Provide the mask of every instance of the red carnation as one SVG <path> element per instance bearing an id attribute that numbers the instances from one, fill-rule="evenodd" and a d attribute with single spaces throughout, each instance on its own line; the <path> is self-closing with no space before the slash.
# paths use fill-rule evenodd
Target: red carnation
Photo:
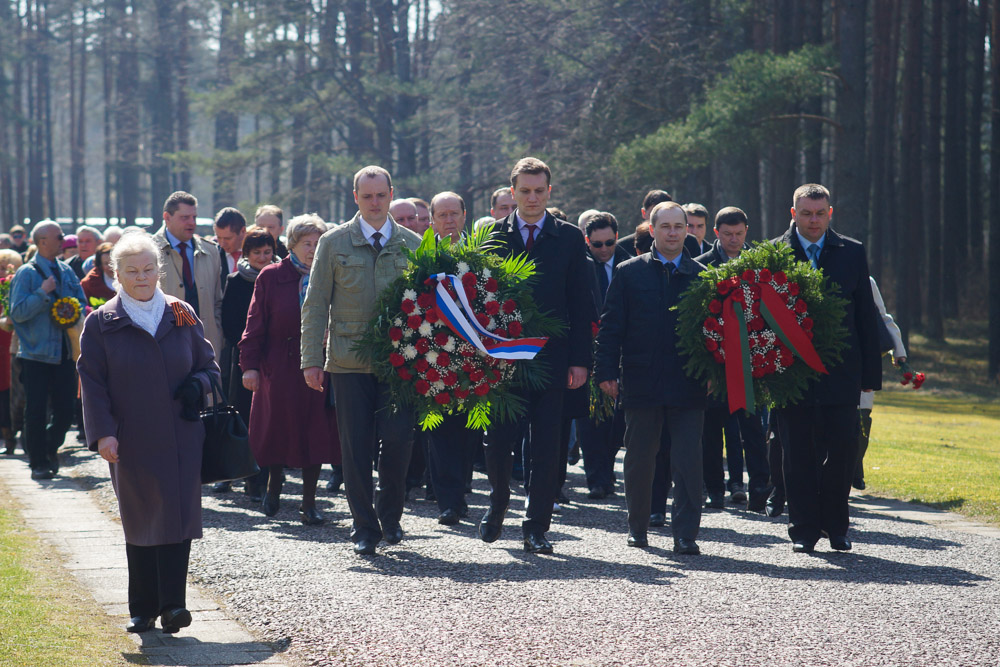
<path id="1" fill-rule="evenodd" d="M 400 341 L 403 336 L 403 332 L 401 328 L 397 327 L 391 327 L 388 333 L 390 340 L 395 341 Z"/>
<path id="2" fill-rule="evenodd" d="M 750 283 L 754 283 L 756 280 L 756 276 L 754 270 L 748 269 L 741 274 L 741 278 L 743 282 Z"/>
<path id="3" fill-rule="evenodd" d="M 458 381 L 458 377 L 456 373 L 451 370 L 443 375 L 441 379 L 447 387 L 451 387 L 455 385 Z"/>
<path id="4" fill-rule="evenodd" d="M 508 326 L 508 330 L 511 337 L 519 337 L 522 332 L 522 327 L 521 323 L 516 321 L 512 321 Z M 596 332 L 594 335 L 596 336 Z"/>
<path id="5" fill-rule="evenodd" d="M 408 381 L 412 379 L 412 373 L 408 369 L 404 367 L 397 368 L 397 375 L 403 380 Z"/>
<path id="6" fill-rule="evenodd" d="M 504 301 L 502 308 L 504 313 L 508 314 L 512 314 L 516 310 L 517 306 L 514 300 L 510 299 Z"/>
<path id="7" fill-rule="evenodd" d="M 709 304 L 708 309 L 710 312 L 717 315 L 722 313 L 722 302 L 714 298 Z"/>
<path id="8" fill-rule="evenodd" d="M 488 384 L 479 384 L 475 386 L 474 391 L 475 395 L 481 397 L 486 395 L 490 390 Z"/>
<path id="9" fill-rule="evenodd" d="M 393 367 L 398 367 L 402 366 L 405 362 L 404 356 L 396 352 L 394 352 L 389 355 L 389 361 Z"/>
<path id="10" fill-rule="evenodd" d="M 732 283 L 728 280 L 722 280 L 717 283 L 717 290 L 720 295 L 725 295 L 729 293 L 732 289 Z"/>
<path id="11" fill-rule="evenodd" d="M 754 301 L 751 305 L 751 313 L 755 316 L 760 316 L 760 304 L 758 301 Z"/>
<path id="12" fill-rule="evenodd" d="M 705 340 L 705 346 L 708 351 L 713 352 L 718 349 L 718 343 L 713 339 L 710 338 Z"/>
<path id="13" fill-rule="evenodd" d="M 418 315 L 412 315 L 407 318 L 407 326 L 413 330 L 417 330 L 423 322 L 423 318 Z"/>
<path id="14" fill-rule="evenodd" d="M 500 311 L 500 304 L 496 301 L 488 301 L 485 305 L 485 312 L 490 316 L 497 315 Z"/>
<path id="15" fill-rule="evenodd" d="M 913 374 L 910 372 L 905 372 L 902 376 L 901 385 L 908 385 L 913 377 Z"/>
<path id="16" fill-rule="evenodd" d="M 451 363 L 450 356 L 447 352 L 440 352 L 437 357 L 436 364 L 440 367 L 446 367 Z"/>
<path id="17" fill-rule="evenodd" d="M 443 331 L 438 333 L 434 336 L 435 343 L 439 346 L 443 346 L 447 344 L 449 336 L 446 332 Z"/>
<path id="18" fill-rule="evenodd" d="M 751 363 L 754 368 L 759 368 L 763 366 L 765 362 L 764 356 L 760 354 L 752 354 L 751 359 Z"/>
<path id="19" fill-rule="evenodd" d="M 919 372 L 914 376 L 913 385 L 914 389 L 919 389 L 921 385 L 925 382 L 926 378 L 925 374 L 923 372 Z"/>
<path id="20" fill-rule="evenodd" d="M 433 293 L 429 292 L 421 293 L 417 298 L 417 303 L 421 308 L 426 309 L 432 306 L 435 302 L 435 297 Z"/>
<path id="21" fill-rule="evenodd" d="M 417 371 L 421 373 L 426 372 L 430 367 L 429 362 L 424 358 L 420 358 L 415 362 L 414 366 Z"/>
<path id="22" fill-rule="evenodd" d="M 484 288 L 487 292 L 494 293 L 499 289 L 498 283 L 496 279 L 492 278 L 487 279 L 485 283 Z"/>
<path id="23" fill-rule="evenodd" d="M 426 395 L 430 390 L 430 383 L 425 380 L 417 380 L 415 384 L 415 389 L 418 393 L 422 395 Z"/>
<path id="24" fill-rule="evenodd" d="M 405 313 L 408 314 L 412 313 L 415 309 L 415 305 L 413 301 L 409 299 L 404 299 L 401 303 L 400 309 Z"/>
<path id="25" fill-rule="evenodd" d="M 451 399 L 450 395 L 446 392 L 441 392 L 434 397 L 435 402 L 439 404 L 444 405 L 449 403 Z"/>
<path id="26" fill-rule="evenodd" d="M 776 361 L 778 357 L 778 353 L 777 350 L 772 348 L 765 353 L 764 357 L 767 362 L 772 363 Z"/>
<path id="27" fill-rule="evenodd" d="M 492 332 L 499 337 L 508 338 L 508 334 L 507 330 L 501 327 L 498 327 Z"/>
<path id="28" fill-rule="evenodd" d="M 787 278 L 786 274 L 782 271 L 777 271 L 779 272 L 775 272 L 772 279 L 775 284 L 782 285 L 787 282 Z"/>
<path id="29" fill-rule="evenodd" d="M 425 378 L 430 382 L 435 382 L 441 379 L 439 371 L 435 368 L 431 367 L 432 368 L 428 368 L 424 374 Z"/>
<path id="30" fill-rule="evenodd" d="M 783 367 L 787 367 L 791 365 L 793 361 L 793 356 L 791 352 L 787 350 L 782 350 L 780 357 L 780 363 Z"/>
<path id="31" fill-rule="evenodd" d="M 428 339 L 424 338 L 420 338 L 413 344 L 418 353 L 425 354 L 429 351 L 430 347 L 430 343 Z"/>
<path id="32" fill-rule="evenodd" d="M 499 371 L 494 369 L 489 372 L 492 374 L 493 380 L 495 382 L 499 382 L 501 379 L 501 375 Z"/>
<path id="33" fill-rule="evenodd" d="M 762 293 L 759 285 L 755 284 L 749 287 L 750 292 L 752 296 L 756 299 L 760 298 Z"/>
<path id="34" fill-rule="evenodd" d="M 466 362 L 461 365 L 461 370 L 467 374 L 471 374 L 474 370 L 474 366 L 470 363 Z"/>
<path id="35" fill-rule="evenodd" d="M 751 374 L 753 378 L 760 378 L 764 377 L 765 373 L 762 367 L 756 367 L 756 366 L 752 369 Z"/>
<path id="36" fill-rule="evenodd" d="M 707 317 L 703 323 L 703 327 L 709 331 L 717 331 L 716 327 L 719 326 L 717 319 L 713 317 Z"/>
<path id="37" fill-rule="evenodd" d="M 461 283 L 466 287 L 475 287 L 477 280 L 476 275 L 470 272 L 466 272 L 461 278 Z"/>
<path id="38" fill-rule="evenodd" d="M 485 328 L 488 326 L 490 318 L 486 314 L 482 313 L 476 313 L 475 317 L 480 325 Z"/>
<path id="39" fill-rule="evenodd" d="M 789 294 L 794 295 L 798 295 L 799 291 L 799 285 L 793 281 L 788 284 L 788 290 Z"/>
<path id="40" fill-rule="evenodd" d="M 469 377 L 470 381 L 474 383 L 478 383 L 484 378 L 485 374 L 483 370 L 477 368 L 469 373 Z"/>
<path id="41" fill-rule="evenodd" d="M 814 323 L 813 318 L 805 317 L 802 322 L 801 326 L 803 330 L 808 331 L 812 330 Z"/>
<path id="42" fill-rule="evenodd" d="M 476 298 L 477 292 L 475 286 L 465 286 L 464 291 L 465 289 L 466 298 L 471 302 Z"/>
<path id="43" fill-rule="evenodd" d="M 470 390 L 466 389 L 459 388 L 455 388 L 453 393 L 457 399 L 463 400 L 467 398 L 470 394 Z"/>
<path id="44" fill-rule="evenodd" d="M 772 278 L 772 275 L 769 269 L 765 268 L 760 270 L 759 277 L 760 282 L 764 283 L 771 282 Z"/>
<path id="45" fill-rule="evenodd" d="M 440 318 L 438 307 L 434 306 L 425 312 L 425 317 L 428 322 L 432 324 L 436 323 Z"/>
<path id="46" fill-rule="evenodd" d="M 799 314 L 804 314 L 807 310 L 807 305 L 804 301 L 800 299 L 795 304 L 793 308 L 794 311 Z"/>

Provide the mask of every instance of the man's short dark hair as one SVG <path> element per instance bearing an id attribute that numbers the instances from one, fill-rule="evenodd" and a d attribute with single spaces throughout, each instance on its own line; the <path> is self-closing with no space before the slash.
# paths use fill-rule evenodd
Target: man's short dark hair
<path id="1" fill-rule="evenodd" d="M 617 236 L 618 232 L 618 223 L 614 215 L 609 212 L 600 212 L 591 216 L 588 220 L 586 226 L 586 234 L 588 239 L 593 232 L 601 229 L 610 228 Z"/>
<path id="2" fill-rule="evenodd" d="M 264 228 L 254 226 L 249 230 L 244 238 L 243 244 L 241 250 L 243 257 L 248 257 L 253 250 L 263 247 L 270 247 L 273 253 L 276 252 L 276 244 L 274 239 L 268 230 Z"/>
<path id="3" fill-rule="evenodd" d="M 197 200 L 192 194 L 182 191 L 176 191 L 169 195 L 163 204 L 163 212 L 173 215 L 178 210 L 181 205 L 197 206 Z"/>
<path id="4" fill-rule="evenodd" d="M 510 188 L 506 187 L 499 187 L 492 193 L 490 201 L 490 209 L 492 210 L 496 207 L 496 203 L 500 195 L 510 192 Z"/>
<path id="5" fill-rule="evenodd" d="M 830 204 L 831 198 L 829 190 L 823 185 L 812 183 L 799 186 L 793 193 L 793 206 L 795 206 L 797 201 L 804 197 L 813 200 L 819 200 L 824 199 Z"/>
<path id="6" fill-rule="evenodd" d="M 664 202 L 673 202 L 673 199 L 670 194 L 663 190 L 657 189 L 653 189 L 646 193 L 642 201 L 642 208 L 648 213 L 658 204 Z"/>
<path id="7" fill-rule="evenodd" d="M 697 203 L 689 203 L 682 206 L 688 216 L 692 216 L 692 215 L 703 218 L 707 222 L 709 218 L 709 213 L 706 207 Z"/>
<path id="8" fill-rule="evenodd" d="M 567 220 L 567 214 L 558 207 L 551 206 L 547 207 L 546 211 L 554 217 L 560 220 Z"/>
<path id="9" fill-rule="evenodd" d="M 551 184 L 551 169 L 542 161 L 533 157 L 526 157 L 517 162 L 511 172 L 510 177 L 511 186 L 516 187 L 517 177 L 522 174 L 545 174 L 547 184 Z"/>
<path id="10" fill-rule="evenodd" d="M 363 178 L 374 178 L 382 176 L 386 179 L 389 188 L 392 188 L 391 176 L 387 170 L 377 165 L 369 165 L 361 169 L 354 175 L 353 182 L 353 190 L 357 192 L 359 181 Z"/>
<path id="11" fill-rule="evenodd" d="M 736 225 L 741 224 L 748 225 L 748 218 L 745 212 L 739 208 L 730 206 L 719 210 L 716 215 L 714 225 L 715 229 L 719 229 L 722 225 Z"/>
<path id="12" fill-rule="evenodd" d="M 244 216 L 238 209 L 231 207 L 225 207 L 217 213 L 213 223 L 215 227 L 229 230 L 237 234 L 246 227 L 246 221 Z"/>

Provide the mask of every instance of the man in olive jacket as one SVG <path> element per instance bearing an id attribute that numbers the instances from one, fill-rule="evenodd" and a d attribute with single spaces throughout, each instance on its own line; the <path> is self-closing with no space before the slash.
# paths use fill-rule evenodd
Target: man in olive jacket
<path id="1" fill-rule="evenodd" d="M 594 377 L 604 393 L 616 398 L 620 387 L 626 422 L 624 476 L 629 532 L 627 545 L 646 548 L 655 462 L 664 425 L 670 433 L 670 465 L 674 486 L 671 521 L 675 553 L 694 555 L 700 553 L 696 540 L 700 525 L 702 498 L 703 472 L 701 443 L 706 391 L 685 373 L 676 333 L 677 312 L 670 310 L 705 267 L 693 260 L 684 248 L 686 213 L 675 201 L 657 204 L 649 215 L 654 242 L 651 251 L 620 264 L 612 279 L 602 312 Z"/>
<path id="2" fill-rule="evenodd" d="M 378 295 L 408 267 L 404 247 L 416 250 L 421 238 L 395 223 L 387 211 L 392 198 L 391 176 L 384 168 L 369 165 L 354 176 L 354 196 L 360 210 L 351 221 L 324 234 L 319 241 L 302 310 L 301 365 L 307 385 L 318 391 L 324 391 L 325 371 L 330 373 L 331 387 L 337 402 L 338 429 L 342 447 L 345 490 L 353 518 L 352 537 L 356 554 L 373 555 L 380 538 L 393 545 L 403 539 L 400 524 L 405 496 L 405 476 L 411 453 L 414 419 L 412 411 L 388 409 L 389 391 L 386 384 L 378 382 L 369 365 L 352 352 L 353 345 L 367 329 Z M 372 465 L 380 440 L 378 495 L 373 498 Z"/>

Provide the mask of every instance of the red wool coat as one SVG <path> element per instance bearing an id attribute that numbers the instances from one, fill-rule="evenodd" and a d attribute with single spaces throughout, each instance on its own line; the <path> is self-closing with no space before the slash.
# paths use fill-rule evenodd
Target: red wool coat
<path id="1" fill-rule="evenodd" d="M 340 464 L 341 457 L 335 410 L 327 407 L 329 385 L 322 394 L 306 386 L 300 366 L 300 325 L 299 284 L 301 276 L 288 258 L 263 269 L 256 280 L 244 333 L 239 344 L 241 370 L 259 370 L 260 384 L 252 399 L 249 428 L 251 447 L 259 466 L 282 464 L 294 467 L 327 463 Z"/>

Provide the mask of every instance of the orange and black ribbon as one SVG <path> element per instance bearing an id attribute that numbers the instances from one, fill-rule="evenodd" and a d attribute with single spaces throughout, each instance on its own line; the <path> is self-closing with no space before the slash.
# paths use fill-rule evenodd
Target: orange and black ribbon
<path id="1" fill-rule="evenodd" d="M 176 301 L 171 304 L 173 312 L 176 326 L 193 326 L 197 323 L 194 317 L 181 302 Z"/>

